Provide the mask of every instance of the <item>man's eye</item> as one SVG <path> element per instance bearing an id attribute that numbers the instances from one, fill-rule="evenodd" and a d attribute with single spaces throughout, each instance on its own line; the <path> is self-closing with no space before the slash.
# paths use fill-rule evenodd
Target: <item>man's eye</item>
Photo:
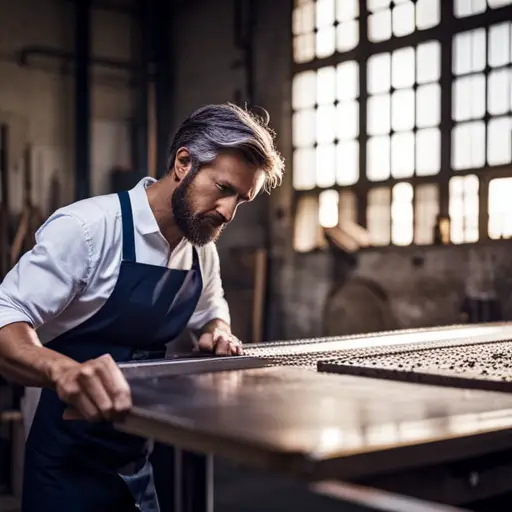
<path id="1" fill-rule="evenodd" d="M 216 185 L 219 190 L 223 192 L 227 190 L 227 189 L 228 188 L 223 185 L 217 183 Z"/>

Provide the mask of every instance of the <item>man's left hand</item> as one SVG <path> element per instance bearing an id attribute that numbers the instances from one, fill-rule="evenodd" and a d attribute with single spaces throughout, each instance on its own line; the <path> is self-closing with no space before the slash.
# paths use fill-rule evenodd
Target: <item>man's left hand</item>
<path id="1" fill-rule="evenodd" d="M 220 329 L 214 329 L 213 332 L 206 332 L 201 335 L 198 342 L 198 349 L 202 352 L 211 352 L 219 356 L 241 355 L 243 352 L 241 341 L 235 336 L 228 331 Z"/>

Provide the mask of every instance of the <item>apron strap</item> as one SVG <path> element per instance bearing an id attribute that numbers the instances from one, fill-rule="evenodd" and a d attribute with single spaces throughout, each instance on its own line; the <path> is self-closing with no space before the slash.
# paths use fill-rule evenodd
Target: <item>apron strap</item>
<path id="1" fill-rule="evenodd" d="M 128 191 L 118 192 L 121 209 L 122 219 L 123 260 L 136 262 L 136 257 L 134 235 L 134 230 L 133 217 L 130 198 Z"/>
<path id="2" fill-rule="evenodd" d="M 198 252 L 195 246 L 192 246 L 193 250 L 193 254 L 192 269 L 196 270 L 200 270 L 200 266 Z"/>

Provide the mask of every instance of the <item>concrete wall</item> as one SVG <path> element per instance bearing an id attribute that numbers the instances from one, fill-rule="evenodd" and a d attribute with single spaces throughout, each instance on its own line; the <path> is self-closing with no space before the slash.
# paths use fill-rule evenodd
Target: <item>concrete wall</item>
<path id="1" fill-rule="evenodd" d="M 0 120 L 10 126 L 10 201 L 14 214 L 19 213 L 22 203 L 22 152 L 28 143 L 33 147 L 34 200 L 47 215 L 51 209 L 50 190 L 51 177 L 57 176 L 61 184 L 61 195 L 56 202 L 62 204 L 73 200 L 73 131 L 73 97 L 72 74 L 64 72 L 61 64 L 54 59 L 33 57 L 27 66 L 20 66 L 16 59 L 20 48 L 29 45 L 39 45 L 73 51 L 73 18 L 72 3 L 55 0 L 20 0 L 16 2 L 0 0 L 0 16 L 3 26 L 0 37 Z M 116 71 L 93 69 L 92 128 L 93 148 L 92 193 L 102 193 L 105 188 L 104 177 L 113 162 L 127 163 L 129 154 L 127 121 L 131 115 L 131 95 L 126 76 Z M 95 10 L 93 14 L 93 54 L 126 59 L 130 58 L 131 23 L 128 17 L 110 12 Z"/>

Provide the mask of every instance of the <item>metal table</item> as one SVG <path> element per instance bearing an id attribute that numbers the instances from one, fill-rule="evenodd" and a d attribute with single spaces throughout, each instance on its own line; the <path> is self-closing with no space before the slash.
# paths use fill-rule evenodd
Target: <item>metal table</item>
<path id="1" fill-rule="evenodd" d="M 323 493 L 326 480 L 343 480 L 393 490 L 386 478 L 393 474 L 412 475 L 416 470 L 432 468 L 466 459 L 473 460 L 512 448 L 512 395 L 486 391 L 427 386 L 401 382 L 385 382 L 375 379 L 342 375 L 322 374 L 307 370 L 272 366 L 273 361 L 243 357 L 239 358 L 212 358 L 182 362 L 178 372 L 175 362 L 152 362 L 123 367 L 132 388 L 134 409 L 118 429 L 179 448 L 177 456 L 184 456 L 182 450 L 205 454 L 208 464 L 213 454 L 248 466 L 295 476 Z M 202 471 L 204 494 L 191 489 L 183 478 L 177 482 L 179 507 L 186 503 L 189 510 L 212 510 L 210 466 L 201 459 L 194 469 Z M 462 489 L 456 488 L 450 493 L 437 492 L 418 497 L 456 504 L 462 501 Z M 346 499 L 356 499 L 347 484 L 338 483 L 326 487 Z M 486 495 L 486 487 L 475 485 L 469 489 L 475 499 Z M 417 502 L 418 510 L 444 510 Z M 425 483 L 429 491 L 436 490 L 435 478 Z M 404 509 L 394 502 L 395 510 L 414 510 L 410 501 Z M 471 482 L 472 471 L 459 477 Z M 198 502 L 190 499 L 190 494 L 202 499 Z M 372 493 L 361 492 L 367 499 Z"/>

